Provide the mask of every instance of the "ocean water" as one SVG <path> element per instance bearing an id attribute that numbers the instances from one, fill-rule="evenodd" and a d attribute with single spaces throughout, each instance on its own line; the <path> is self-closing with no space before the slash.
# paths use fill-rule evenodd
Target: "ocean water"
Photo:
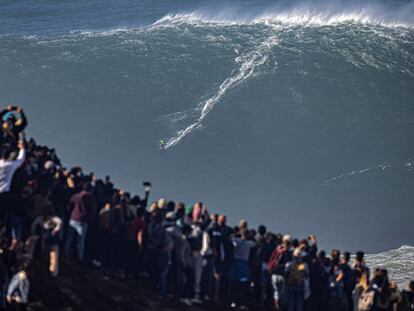
<path id="1" fill-rule="evenodd" d="M 28 133 L 42 143 L 55 146 L 66 165 L 79 165 L 102 176 L 109 173 L 119 186 L 132 192 L 142 192 L 141 181 L 148 180 L 154 184 L 153 199 L 161 196 L 190 203 L 201 199 L 211 210 L 226 213 L 233 224 L 243 217 L 252 225 L 265 224 L 272 230 L 300 236 L 316 233 L 323 248 L 335 247 L 353 251 L 360 249 L 379 254 L 377 258 L 391 258 L 398 271 L 405 271 L 408 266 L 394 262 L 394 253 L 379 253 L 396 248 L 402 258 L 412 258 L 412 249 L 400 245 L 414 245 L 413 227 L 414 211 L 414 1 L 398 1 L 190 1 L 80 1 L 20 0 L 0 2 L 0 104 L 21 104 L 31 117 Z M 162 138 L 167 141 L 167 150 L 159 152 L 158 140 Z"/>

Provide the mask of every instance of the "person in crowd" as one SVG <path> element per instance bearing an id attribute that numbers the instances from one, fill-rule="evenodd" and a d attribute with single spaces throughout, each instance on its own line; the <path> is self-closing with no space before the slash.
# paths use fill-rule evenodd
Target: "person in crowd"
<path id="1" fill-rule="evenodd" d="M 306 252 L 307 252 L 306 261 L 309 267 L 309 273 L 308 284 L 307 284 L 310 296 L 305 302 L 305 311 L 314 311 L 321 310 L 321 303 L 323 291 L 323 274 L 321 261 L 319 260 L 318 253 L 318 245 L 316 236 L 310 235 L 307 239 L 305 244 L 307 249 Z"/>
<path id="2" fill-rule="evenodd" d="M 42 216 L 38 216 L 33 222 L 31 227 L 32 235 L 40 237 L 42 244 L 43 251 L 48 255 L 49 259 L 49 271 L 53 277 L 58 276 L 59 272 L 59 249 L 61 233 L 62 225 L 62 220 L 58 216 L 54 215 L 52 207 L 51 207 L 46 210 Z"/>
<path id="3" fill-rule="evenodd" d="M 410 311 L 414 310 L 414 280 L 413 280 L 409 282 L 408 285 L 407 289 L 402 291 L 401 299 L 399 304 L 400 308 L 399 311 Z"/>
<path id="4" fill-rule="evenodd" d="M 103 265 L 107 267 L 111 267 L 111 247 L 112 243 L 111 239 L 112 225 L 112 206 L 110 202 L 105 202 L 100 210 L 98 215 L 99 223 L 99 236 L 97 240 L 98 245 L 97 252 L 97 256 L 99 263 L 96 265 Z"/>
<path id="5" fill-rule="evenodd" d="M 23 132 L 27 125 L 27 119 L 25 113 L 21 107 L 13 106 L 10 105 L 5 109 L 0 112 L 1 129 L 0 142 L 0 146 L 4 147 L 5 145 L 9 146 L 13 146 L 17 143 L 19 138 L 19 134 Z M 20 115 L 16 117 L 16 113 Z"/>
<path id="6" fill-rule="evenodd" d="M 386 311 L 391 307 L 392 303 L 392 297 L 391 292 L 392 292 L 390 284 L 388 277 L 388 271 L 385 269 L 381 269 L 377 268 L 374 273 L 374 276 L 372 280 L 370 285 L 371 289 L 375 291 L 375 301 L 373 310 L 378 311 Z"/>
<path id="7" fill-rule="evenodd" d="M 364 257 L 365 256 L 364 252 L 360 251 L 359 250 L 356 254 L 354 262 L 352 264 L 352 269 L 358 271 L 362 274 L 362 273 L 366 273 L 369 280 L 370 276 L 370 271 L 365 262 Z"/>
<path id="8" fill-rule="evenodd" d="M 266 303 L 271 295 L 272 290 L 271 289 L 271 276 L 268 269 L 268 264 L 271 256 L 273 252 L 277 247 L 277 246 L 281 244 L 281 237 L 271 232 L 266 232 L 265 238 L 265 242 L 263 244 L 259 245 L 260 249 L 259 256 L 258 258 L 261 266 L 260 272 L 259 287 L 260 289 L 258 302 L 261 307 L 264 308 Z"/>
<path id="9" fill-rule="evenodd" d="M 212 252 L 213 270 L 213 274 L 214 282 L 213 287 L 214 287 L 212 295 L 213 295 L 213 299 L 214 303 L 218 304 L 220 295 L 221 276 L 225 258 L 224 243 L 223 233 L 217 221 L 217 217 L 215 215 L 211 215 L 213 219 L 207 231 L 207 235 L 208 233 Z"/>
<path id="10" fill-rule="evenodd" d="M 302 254 L 302 250 L 299 248 L 295 248 L 292 255 L 292 260 L 287 263 L 285 268 L 286 282 L 286 292 L 288 307 L 288 311 L 303 311 L 304 307 L 305 295 L 305 284 L 306 280 L 309 276 L 309 268 L 307 263 L 303 259 Z"/>
<path id="11" fill-rule="evenodd" d="M 311 298 L 310 279 L 310 275 L 311 257 L 309 253 L 310 249 L 309 244 L 309 240 L 307 239 L 302 239 L 299 243 L 299 248 L 301 252 L 302 261 L 308 265 L 309 271 L 308 275 L 304 280 L 304 308 L 306 311 L 311 308 L 310 307 L 311 301 L 310 296 Z"/>
<path id="12" fill-rule="evenodd" d="M 8 287 L 6 299 L 10 310 L 26 310 L 27 304 L 28 304 L 30 285 L 28 274 L 27 275 L 29 263 L 28 261 L 24 261 L 19 267 L 17 272 L 12 278 Z"/>
<path id="13" fill-rule="evenodd" d="M 167 277 L 167 290 L 169 293 L 174 292 L 179 292 L 180 288 L 178 282 L 178 274 L 179 276 L 178 267 L 177 250 L 178 250 L 182 235 L 182 228 L 177 225 L 174 211 L 168 211 L 165 215 L 163 220 L 162 225 L 165 229 L 167 233 L 170 237 L 172 242 L 170 257 L 169 269 Z M 169 202 L 169 207 L 167 206 L 167 210 L 171 210 L 172 202 Z"/>
<path id="14" fill-rule="evenodd" d="M 114 193 L 112 201 L 112 228 L 111 237 L 112 243 L 111 248 L 113 252 L 112 259 L 117 271 L 122 275 L 125 276 L 126 264 L 126 259 L 127 255 L 126 250 L 128 243 L 126 239 L 128 216 L 128 210 L 126 202 L 123 193 L 118 191 Z"/>
<path id="15" fill-rule="evenodd" d="M 231 239 L 231 235 L 234 233 L 231 227 L 227 225 L 227 217 L 224 215 L 219 215 L 217 219 L 218 227 L 220 231 L 222 236 L 223 252 L 223 258 L 221 262 L 220 273 L 221 276 L 220 281 L 220 286 L 223 290 L 227 290 L 229 283 L 228 275 L 231 263 L 233 259 L 233 250 L 234 248 Z"/>
<path id="16" fill-rule="evenodd" d="M 191 302 L 198 304 L 202 303 L 200 293 L 201 295 L 201 286 L 203 267 L 203 258 L 201 252 L 203 245 L 203 235 L 204 233 L 202 228 L 201 217 L 202 204 L 197 202 L 194 206 L 192 214 L 193 216 L 192 232 L 190 238 L 190 244 L 193 254 L 192 258 L 193 258 L 194 287 L 193 290 L 194 296 Z"/>
<path id="17" fill-rule="evenodd" d="M 207 217 L 208 215 L 204 212 L 201 217 L 202 217 L 202 227 L 207 230 L 203 230 L 202 241 L 202 248 L 200 252 L 202 256 L 203 260 L 202 279 L 202 291 L 204 295 L 204 300 L 209 301 L 211 300 L 213 292 L 214 280 L 214 248 L 212 239 L 210 234 L 208 230 L 211 223 L 209 218 L 207 222 Z"/>
<path id="18" fill-rule="evenodd" d="M 240 306 L 240 308 L 246 308 L 247 303 L 246 299 L 248 294 L 248 289 L 251 279 L 251 272 L 249 264 L 249 260 L 251 251 L 256 245 L 255 242 L 250 239 L 249 232 L 247 229 L 247 222 L 246 225 L 240 226 L 240 232 L 232 237 L 232 242 L 234 247 L 233 260 L 230 268 L 228 277 L 230 281 L 230 291 L 229 293 L 231 301 L 231 307 L 234 308 Z"/>
<path id="19" fill-rule="evenodd" d="M 394 309 L 396 308 L 401 301 L 402 297 L 401 292 L 398 287 L 397 283 L 394 281 L 390 281 L 390 303 L 387 309 L 387 310 Z"/>
<path id="20" fill-rule="evenodd" d="M 368 292 L 369 286 L 369 280 L 368 276 L 366 272 L 360 272 L 359 276 L 358 277 L 358 281 L 354 289 L 352 294 L 353 304 L 353 311 L 360 311 L 361 308 L 362 310 L 362 304 L 367 304 L 366 300 L 371 299 L 373 304 L 374 300 L 374 292 L 370 293 Z M 361 304 L 360 306 L 360 300 L 362 295 L 367 298 L 362 299 Z"/>
<path id="21" fill-rule="evenodd" d="M 145 209 L 142 207 L 138 207 L 136 210 L 136 218 L 129 224 L 128 231 L 131 253 L 136 255 L 134 257 L 130 256 L 134 259 L 134 262 L 129 263 L 138 275 L 143 275 L 146 271 L 144 263 L 144 259 L 146 256 L 144 246 L 145 248 L 145 238 L 147 227 L 145 216 Z"/>
<path id="22" fill-rule="evenodd" d="M 192 296 L 194 278 L 193 261 L 192 256 L 193 256 L 191 247 L 190 242 L 190 238 L 192 231 L 191 226 L 185 225 L 181 228 L 181 233 L 176 244 L 176 251 L 177 275 L 181 300 L 185 305 L 191 306 L 192 304 L 191 300 Z"/>
<path id="23" fill-rule="evenodd" d="M 274 295 L 273 294 L 275 310 L 283 310 L 287 303 L 286 291 L 285 268 L 286 264 L 291 261 L 292 256 L 291 239 L 291 235 L 285 235 L 282 239 L 282 244 L 276 247 L 272 253 L 268 261 L 268 270 L 271 275 L 271 278 Z"/>
<path id="24" fill-rule="evenodd" d="M 266 237 L 267 229 L 265 225 L 260 225 L 257 230 L 258 231 L 254 233 L 252 229 L 250 233 L 253 238 L 254 235 L 254 239 L 256 243 L 255 247 L 252 251 L 251 263 L 252 277 L 252 286 L 254 287 L 255 297 L 256 303 L 260 305 L 262 304 L 263 297 L 264 291 L 263 293 L 262 288 L 267 285 L 267 281 L 263 287 L 262 277 L 262 270 L 265 270 L 267 273 L 267 263 L 263 264 L 261 256 L 262 251 L 266 244 Z"/>
<path id="25" fill-rule="evenodd" d="M 154 282 L 154 287 L 158 289 L 161 298 L 165 298 L 167 293 L 167 278 L 170 265 L 170 258 L 173 245 L 172 238 L 164 227 L 162 223 L 163 220 L 161 212 L 156 209 L 152 213 L 150 222 L 148 226 L 148 239 L 150 255 L 149 253 L 150 261 L 153 265 L 151 270 L 152 278 Z"/>
<path id="26" fill-rule="evenodd" d="M 84 258 L 85 244 L 86 236 L 89 222 L 92 216 L 96 211 L 96 207 L 93 195 L 89 191 L 90 186 L 89 181 L 85 179 L 82 182 L 81 187 L 81 191 L 73 195 L 70 200 L 69 209 L 71 213 L 68 230 L 68 232 L 65 243 L 65 255 L 68 256 L 70 252 L 73 240 L 76 240 L 77 256 L 78 260 L 82 262 Z"/>
<path id="27" fill-rule="evenodd" d="M 343 311 L 352 311 L 353 309 L 353 304 L 352 293 L 356 284 L 355 283 L 355 279 L 353 271 L 350 264 L 351 254 L 347 251 L 343 253 L 339 267 L 343 274 L 344 296 L 344 301 L 345 299 L 344 306 L 345 310 Z"/>
<path id="28" fill-rule="evenodd" d="M 334 281 L 334 277 L 332 273 L 332 265 L 331 258 L 327 257 L 326 252 L 322 250 L 318 253 L 318 257 L 322 267 L 321 282 L 322 280 L 321 298 L 320 305 L 322 310 L 330 311 L 330 304 L 332 293 L 332 289 L 331 287 Z"/>
<path id="29" fill-rule="evenodd" d="M 23 139 L 20 139 L 18 146 L 19 152 L 16 159 L 11 159 L 10 157 L 12 149 L 5 147 L 2 148 L 0 156 L 0 220 L 3 224 L 7 225 L 8 221 L 8 214 L 14 203 L 11 195 L 11 191 L 12 181 L 15 173 L 18 168 L 24 163 L 26 156 L 26 151 Z"/>
<path id="30" fill-rule="evenodd" d="M 10 280 L 11 276 L 11 269 L 13 262 L 14 253 L 10 248 L 9 242 L 10 240 L 4 235 L 5 231 L 0 229 L 0 310 L 4 310 L 6 307 L 6 299 L 8 284 Z"/>
<path id="31" fill-rule="evenodd" d="M 330 302 L 330 307 L 332 311 L 346 311 L 348 307 L 348 303 L 347 298 L 345 292 L 346 272 L 343 268 L 341 261 L 341 252 L 334 248 L 331 252 L 332 271 L 331 272 L 332 276 Z"/>

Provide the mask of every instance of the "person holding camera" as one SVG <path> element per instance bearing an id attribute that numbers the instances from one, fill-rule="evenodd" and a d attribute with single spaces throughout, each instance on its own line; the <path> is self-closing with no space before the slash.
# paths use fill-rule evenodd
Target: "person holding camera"
<path id="1" fill-rule="evenodd" d="M 5 109 L 0 112 L 1 128 L 0 143 L 1 146 L 5 145 L 14 146 L 17 144 L 19 138 L 19 134 L 24 131 L 27 125 L 27 119 L 25 113 L 21 107 L 8 105 L 6 109 Z M 16 112 L 18 115 L 17 117 Z"/>

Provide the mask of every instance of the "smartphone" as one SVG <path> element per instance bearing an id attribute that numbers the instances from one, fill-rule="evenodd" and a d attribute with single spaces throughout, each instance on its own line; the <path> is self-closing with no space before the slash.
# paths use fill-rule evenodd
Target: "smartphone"
<path id="1" fill-rule="evenodd" d="M 148 192 L 149 192 L 152 186 L 150 182 L 143 182 L 143 186 L 145 191 Z"/>

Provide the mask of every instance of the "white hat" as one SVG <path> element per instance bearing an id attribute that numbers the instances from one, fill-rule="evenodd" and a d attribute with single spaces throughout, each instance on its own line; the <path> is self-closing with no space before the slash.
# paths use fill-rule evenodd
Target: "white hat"
<path id="1" fill-rule="evenodd" d="M 285 242 L 291 242 L 291 238 L 292 239 L 290 235 L 286 234 L 285 236 L 284 234 L 282 241 Z"/>

